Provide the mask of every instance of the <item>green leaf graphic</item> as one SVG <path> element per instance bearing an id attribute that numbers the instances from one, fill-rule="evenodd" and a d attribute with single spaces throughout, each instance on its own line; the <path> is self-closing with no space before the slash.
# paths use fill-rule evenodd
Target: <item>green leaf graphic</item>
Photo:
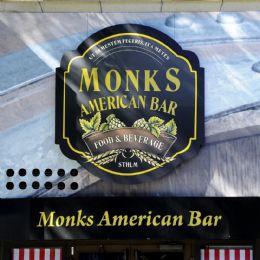
<path id="1" fill-rule="evenodd" d="M 171 120 L 167 123 L 166 124 L 167 129 L 166 132 L 174 136 L 176 136 L 177 132 L 177 126 L 173 118 L 172 120 Z"/>
<path id="2" fill-rule="evenodd" d="M 109 128 L 109 127 L 108 123 L 102 123 L 100 126 L 99 131 L 104 132 L 110 129 Z"/>
<path id="3" fill-rule="evenodd" d="M 82 128 L 85 133 L 85 134 L 89 134 L 92 130 L 92 126 L 90 122 L 84 119 L 79 119 L 80 124 Z"/>
<path id="4" fill-rule="evenodd" d="M 164 120 L 158 117 L 154 116 L 152 117 L 150 117 L 148 121 L 151 126 L 159 126 L 163 124 L 164 122 Z"/>
<path id="5" fill-rule="evenodd" d="M 94 131 L 98 131 L 101 121 L 101 114 L 102 113 L 98 112 L 91 118 L 90 122 L 92 126 L 92 128 Z"/>
<path id="6" fill-rule="evenodd" d="M 155 126 L 151 126 L 151 133 L 158 138 L 160 135 L 161 131 L 160 131 L 159 127 Z"/>

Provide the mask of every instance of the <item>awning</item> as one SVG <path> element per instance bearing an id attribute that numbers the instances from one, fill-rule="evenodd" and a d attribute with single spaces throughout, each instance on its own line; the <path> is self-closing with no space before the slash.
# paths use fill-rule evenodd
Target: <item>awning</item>
<path id="1" fill-rule="evenodd" d="M 201 260 L 253 260 L 253 250 L 248 248 L 244 249 L 240 248 L 233 249 L 229 249 L 225 248 L 225 249 L 218 248 L 214 248 L 214 249 L 209 248 L 207 249 L 202 249 L 201 252 Z"/>
<path id="2" fill-rule="evenodd" d="M 62 249 L 60 248 L 14 248 L 13 251 L 13 255 L 12 260 L 62 260 Z"/>

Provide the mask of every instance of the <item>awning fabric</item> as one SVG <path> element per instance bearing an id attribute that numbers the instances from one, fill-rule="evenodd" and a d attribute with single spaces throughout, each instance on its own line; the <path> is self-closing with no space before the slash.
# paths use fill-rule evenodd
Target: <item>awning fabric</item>
<path id="1" fill-rule="evenodd" d="M 60 248 L 14 248 L 13 251 L 13 255 L 12 260 L 62 260 L 62 249 Z"/>
<path id="2" fill-rule="evenodd" d="M 216 248 L 212 249 L 208 248 L 210 249 L 202 249 L 201 252 L 201 260 L 253 260 L 253 250 L 251 249 L 225 249 L 220 249 Z"/>

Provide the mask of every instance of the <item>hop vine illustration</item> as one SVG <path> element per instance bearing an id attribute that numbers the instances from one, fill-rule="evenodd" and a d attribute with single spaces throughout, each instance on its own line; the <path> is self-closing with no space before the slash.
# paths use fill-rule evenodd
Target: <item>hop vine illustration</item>
<path id="1" fill-rule="evenodd" d="M 85 119 L 79 119 L 80 126 L 84 132 L 82 136 L 83 138 L 92 133 L 99 132 L 105 132 L 110 130 L 122 128 L 127 127 L 125 123 L 123 122 L 113 114 L 106 117 L 106 121 L 102 123 L 101 113 L 97 112 L 89 121 Z M 147 121 L 145 118 L 141 118 L 135 121 L 132 126 L 134 128 L 139 128 L 144 129 L 150 132 L 157 138 L 163 133 L 167 133 L 172 136 L 177 136 L 177 126 L 173 118 L 166 123 L 163 119 L 155 116 L 151 116 Z M 123 149 L 115 149 L 100 154 L 96 156 L 92 156 L 88 153 L 84 156 L 87 160 L 87 162 L 92 162 L 99 165 L 103 165 L 108 164 L 112 162 L 117 162 L 118 156 L 123 154 L 127 150 Z M 130 149 L 130 152 L 135 156 L 142 162 L 144 162 L 150 165 L 159 167 L 162 162 L 169 162 L 175 159 L 171 157 L 167 157 L 163 158 L 154 154 L 143 151 L 136 149 Z"/>
<path id="2" fill-rule="evenodd" d="M 146 130 L 150 131 L 150 127 L 148 122 L 143 118 L 141 118 L 134 122 L 133 127 L 146 129 Z"/>
<path id="3" fill-rule="evenodd" d="M 101 120 L 101 113 L 99 112 L 92 117 L 90 121 L 88 121 L 84 119 L 79 119 L 80 125 L 82 128 L 84 132 L 84 135 L 86 135 L 92 132 L 94 132 L 99 131 Z"/>

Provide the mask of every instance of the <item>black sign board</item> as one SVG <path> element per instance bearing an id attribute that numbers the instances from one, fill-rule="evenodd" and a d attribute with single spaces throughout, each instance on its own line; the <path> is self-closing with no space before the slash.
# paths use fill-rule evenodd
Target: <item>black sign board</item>
<path id="1" fill-rule="evenodd" d="M 95 197 L 91 198 L 65 198 L 0 200 L 0 231 L 0 239 L 39 240 L 88 239 L 92 240 L 103 239 L 212 239 L 253 239 L 260 238 L 260 228 L 259 221 L 260 217 L 259 204 L 260 198 L 179 198 L 137 197 L 128 198 L 120 197 L 112 198 L 108 197 L 100 198 Z"/>
<path id="2" fill-rule="evenodd" d="M 61 67 L 57 69 L 56 78 L 56 142 L 66 156 L 77 161 L 92 173 L 102 178 L 122 183 L 136 183 L 145 181 L 171 172 L 174 167 L 197 153 L 204 140 L 204 70 L 200 67 L 198 57 L 193 53 L 182 49 L 172 38 L 157 30 L 146 26 L 131 24 L 124 24 L 106 28 L 92 35 L 81 44 L 76 51 L 64 55 L 61 62 Z"/>

